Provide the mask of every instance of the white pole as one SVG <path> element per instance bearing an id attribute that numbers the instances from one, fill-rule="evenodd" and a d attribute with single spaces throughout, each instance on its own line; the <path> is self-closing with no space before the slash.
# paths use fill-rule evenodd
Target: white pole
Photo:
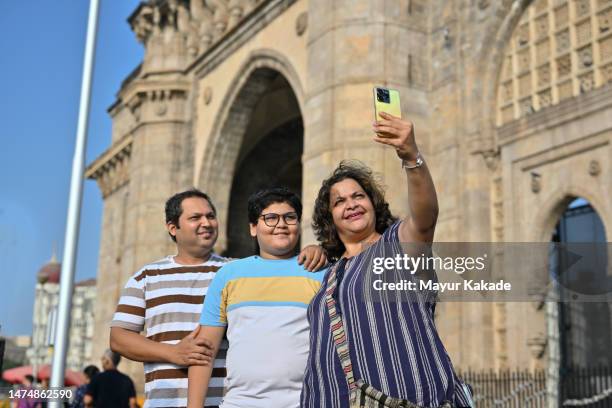
<path id="1" fill-rule="evenodd" d="M 65 361 L 69 335 L 71 306 L 74 283 L 74 271 L 78 238 L 83 184 L 86 138 L 90 103 L 91 83 L 94 62 L 95 46 L 99 4 L 99 0 L 90 0 L 90 4 L 84 62 L 75 150 L 73 160 L 64 250 L 60 283 L 60 295 L 55 338 L 51 380 L 50 387 L 64 387 Z M 49 407 L 54 408 L 60 408 L 60 401 L 51 401 Z"/>

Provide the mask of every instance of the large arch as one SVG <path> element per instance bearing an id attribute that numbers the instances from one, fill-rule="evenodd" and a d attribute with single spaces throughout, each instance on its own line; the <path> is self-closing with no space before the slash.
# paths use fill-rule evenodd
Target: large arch
<path id="1" fill-rule="evenodd" d="M 304 94 L 303 87 L 296 71 L 291 63 L 284 55 L 269 49 L 261 49 L 250 53 L 248 59 L 244 62 L 231 82 L 232 86 L 223 98 L 221 109 L 216 115 L 208 142 L 206 146 L 197 185 L 205 187 L 217 205 L 219 219 L 222 225 L 217 246 L 219 250 L 226 250 L 228 241 L 225 228 L 228 224 L 228 215 L 232 183 L 240 156 L 246 154 L 242 147 L 254 111 L 258 102 L 280 75 L 288 85 L 297 103 L 300 118 L 303 118 Z M 280 123 L 270 123 L 267 132 L 262 129 L 261 134 L 270 132 L 286 123 L 292 117 L 285 117 L 283 122 L 281 113 L 277 118 Z"/>
<path id="2" fill-rule="evenodd" d="M 595 192 L 591 191 L 588 187 L 572 185 L 555 191 L 543 201 L 543 204 L 535 214 L 531 223 L 534 227 L 528 237 L 528 242 L 548 242 L 557 223 L 571 201 L 578 197 L 582 197 L 588 201 L 602 218 L 606 231 L 611 231 L 609 223 L 611 218 L 607 206 L 600 200 L 599 195 Z"/>

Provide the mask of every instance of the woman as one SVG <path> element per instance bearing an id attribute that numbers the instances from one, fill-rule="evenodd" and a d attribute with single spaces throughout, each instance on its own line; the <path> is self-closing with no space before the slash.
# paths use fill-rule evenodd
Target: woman
<path id="1" fill-rule="evenodd" d="M 85 408 L 84 401 L 84 396 L 86 392 L 88 385 L 95 376 L 100 372 L 96 365 L 87 365 L 83 370 L 85 377 L 85 383 L 81 385 L 77 388 L 75 393 L 75 397 L 70 407 L 73 408 Z"/>
<path id="2" fill-rule="evenodd" d="M 456 375 L 434 324 L 435 297 L 416 297 L 401 291 L 376 295 L 371 282 L 381 277 L 372 274 L 373 258 L 392 258 L 406 252 L 399 243 L 413 243 L 428 246 L 433 240 L 438 212 L 436 192 L 429 172 L 417 148 L 411 123 L 382 112 L 383 119 L 374 123 L 375 141 L 395 148 L 405 170 L 408 184 L 408 217 L 400 221 L 392 216 L 381 189 L 366 166 L 343 162 L 322 185 L 315 204 L 313 227 L 329 258 L 336 261 L 325 278 L 322 287 L 310 304 L 308 315 L 311 329 L 309 358 L 301 398 L 302 407 L 342 408 L 351 406 L 363 398 L 364 390 L 371 394 L 369 386 L 399 400 L 387 406 L 426 407 L 471 407 L 469 391 Z M 396 269 L 382 277 L 416 279 L 410 273 Z"/>

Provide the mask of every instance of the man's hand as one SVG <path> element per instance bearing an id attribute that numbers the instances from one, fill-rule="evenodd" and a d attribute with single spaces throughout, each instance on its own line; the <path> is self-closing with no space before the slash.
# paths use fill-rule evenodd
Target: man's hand
<path id="1" fill-rule="evenodd" d="M 198 323 L 198 326 L 178 343 L 174 345 L 173 359 L 172 363 L 183 366 L 200 365 L 205 366 L 212 365 L 212 357 L 213 353 L 212 349 L 212 345 L 209 340 L 202 338 L 197 338 L 201 326 Z"/>
<path id="2" fill-rule="evenodd" d="M 376 142 L 394 147 L 400 159 L 410 161 L 416 160 L 418 149 L 415 140 L 413 123 L 381 111 L 379 115 L 384 119 L 373 122 L 373 129 L 376 134 L 374 138 Z"/>
<path id="3" fill-rule="evenodd" d="M 298 264 L 303 265 L 305 269 L 311 272 L 317 271 L 324 267 L 327 263 L 327 258 L 323 249 L 323 248 L 317 245 L 309 245 L 302 250 L 298 256 Z"/>

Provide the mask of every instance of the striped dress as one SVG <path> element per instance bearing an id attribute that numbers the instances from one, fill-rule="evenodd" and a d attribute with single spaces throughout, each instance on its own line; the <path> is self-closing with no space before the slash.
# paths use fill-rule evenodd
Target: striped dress
<path id="1" fill-rule="evenodd" d="M 159 261 L 146 265 L 132 276 L 127 283 L 121 295 L 111 326 L 138 332 L 145 331 L 144 335 L 151 340 L 175 345 L 198 326 L 204 298 L 210 284 L 218 269 L 229 260 L 213 254 L 204 264 L 192 266 L 186 266 L 175 263 L 173 255 Z M 167 363 L 144 363 L 145 379 L 145 408 L 186 407 L 187 403 L 188 376 L 187 368 Z M 205 407 L 215 407 L 220 404 L 223 396 L 227 342 L 223 343 L 215 362 Z"/>
<path id="2" fill-rule="evenodd" d="M 382 278 L 372 272 L 373 257 L 392 257 L 403 253 L 399 240 L 399 221 L 386 230 L 377 242 L 353 258 L 346 269 L 338 268 L 337 308 L 343 317 L 355 378 L 361 379 L 390 396 L 405 399 L 424 407 L 437 407 L 445 401 L 451 401 L 458 407 L 470 407 L 468 392 L 455 373 L 452 364 L 437 332 L 434 321 L 435 298 L 430 293 L 421 298 L 405 291 L 387 292 L 383 295 L 373 290 L 373 281 Z M 311 408 L 349 408 L 349 389 L 331 336 L 330 323 L 325 297 L 327 282 L 326 276 L 321 287 L 308 308 L 308 317 L 310 325 L 310 350 L 301 397 L 301 406 Z M 404 271 L 393 271 L 382 276 L 386 282 L 392 279 L 398 281 L 411 277 Z"/>

